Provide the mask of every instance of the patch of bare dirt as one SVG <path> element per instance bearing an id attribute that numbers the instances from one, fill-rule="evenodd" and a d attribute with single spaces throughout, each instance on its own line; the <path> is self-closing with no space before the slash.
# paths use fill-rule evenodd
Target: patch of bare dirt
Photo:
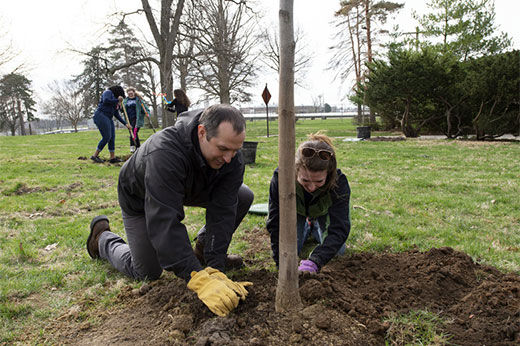
<path id="1" fill-rule="evenodd" d="M 343 256 L 329 263 L 318 275 L 300 278 L 300 293 L 304 307 L 295 313 L 275 313 L 276 273 L 260 270 L 239 274 L 233 279 L 254 282 L 248 297 L 227 317 L 215 317 L 186 286 L 185 282 L 168 274 L 156 281 L 137 289 L 123 288 L 118 298 L 121 303 L 117 309 L 99 312 L 100 323 L 95 325 L 67 315 L 55 322 L 47 330 L 58 343 L 83 345 L 104 344 L 133 345 L 300 345 L 384 345 L 389 323 L 383 320 L 393 314 L 422 309 L 433 311 L 447 321 L 443 331 L 451 336 L 450 343 L 457 345 L 517 345 L 520 341 L 520 276 L 516 274 L 504 274 L 493 268 L 477 264 L 467 255 L 449 248 L 439 248 L 425 252 L 413 251 L 398 253 L 363 253 Z"/>

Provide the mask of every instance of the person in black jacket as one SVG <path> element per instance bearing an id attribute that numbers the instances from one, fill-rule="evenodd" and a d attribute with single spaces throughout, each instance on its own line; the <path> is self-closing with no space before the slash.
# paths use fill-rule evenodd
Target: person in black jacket
<path id="1" fill-rule="evenodd" d="M 188 109 L 191 103 L 188 97 L 185 92 L 181 89 L 175 89 L 173 93 L 174 93 L 174 99 L 170 102 L 168 102 L 167 106 L 167 110 L 176 113 L 178 117 L 179 115 L 184 112 L 189 110 Z"/>
<path id="2" fill-rule="evenodd" d="M 299 256 L 304 243 L 310 238 L 318 243 L 317 247 L 312 251 L 308 259 L 301 260 L 298 270 L 304 272 L 316 273 L 337 254 L 343 254 L 346 248 L 345 244 L 350 231 L 350 217 L 349 210 L 350 188 L 346 177 L 337 166 L 336 155 L 330 138 L 324 134 L 319 133 L 309 135 L 309 140 L 303 143 L 298 147 L 295 166 L 296 172 L 297 233 L 297 248 Z M 271 180 L 269 195 L 269 210 L 267 222 L 267 229 L 271 237 L 271 246 L 273 258 L 277 266 L 279 265 L 279 216 L 278 169 L 276 169 Z"/>
<path id="3" fill-rule="evenodd" d="M 245 168 L 240 149 L 245 138 L 245 120 L 240 111 L 230 105 L 215 105 L 203 110 L 187 111 L 177 120 L 176 124 L 153 135 L 125 162 L 119 174 L 118 193 L 128 243 L 110 230 L 107 216 L 98 216 L 92 220 L 87 245 L 90 257 L 106 259 L 117 269 L 132 278 L 154 280 L 159 278 L 163 270 L 173 271 L 176 275 L 188 281 L 188 287 L 196 292 L 201 300 L 216 314 L 227 315 L 238 303 L 238 297 L 245 299 L 247 283 L 237 283 L 228 279 L 222 271 L 242 265 L 241 257 L 226 255 L 234 232 L 249 209 L 254 197 L 252 191 L 242 182 Z M 197 241 L 202 263 L 192 249 L 186 228 L 182 222 L 184 215 L 183 206 L 198 206 L 206 208 L 206 224 L 199 233 Z M 227 288 L 220 287 L 224 282 Z"/>

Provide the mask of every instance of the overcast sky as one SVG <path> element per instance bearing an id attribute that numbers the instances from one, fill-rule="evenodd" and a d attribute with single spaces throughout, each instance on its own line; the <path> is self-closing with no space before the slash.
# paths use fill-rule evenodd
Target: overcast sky
<path id="1" fill-rule="evenodd" d="M 43 1 L 21 0 L 0 0 L 0 44 L 10 39 L 20 55 L 16 61 L 26 63 L 28 75 L 38 96 L 45 97 L 45 87 L 54 80 L 66 79 L 82 71 L 81 57 L 66 51 L 70 47 L 87 50 L 95 45 L 102 44 L 107 22 L 117 23 L 118 16 L 109 16 L 117 10 L 132 11 L 140 6 L 141 0 L 51 0 Z M 313 64 L 305 80 L 306 88 L 295 87 L 295 105 L 312 104 L 312 99 L 322 95 L 324 101 L 332 105 L 348 105 L 342 98 L 350 90 L 348 85 L 343 86 L 337 81 L 333 81 L 333 73 L 325 70 L 331 54 L 328 48 L 332 43 L 333 28 L 331 24 L 334 11 L 338 8 L 339 0 L 294 0 L 294 14 L 295 26 L 299 26 L 304 32 L 310 48 L 314 54 Z M 495 0 L 496 24 L 500 30 L 508 33 L 513 39 L 513 45 L 517 50 L 520 46 L 520 26 L 517 21 L 520 8 L 520 0 Z M 422 0 L 406 0 L 404 8 L 396 20 L 403 29 L 413 31 L 416 24 L 411 15 L 411 9 L 423 14 L 426 9 Z M 254 97 L 252 104 L 262 105 L 261 93 L 266 83 L 273 97 L 271 102 L 277 102 L 278 97 L 277 78 L 272 73 L 259 76 L 257 85 L 253 91 Z M 265 8 L 265 23 L 277 24 L 279 0 L 259 0 L 259 4 Z M 149 36 L 149 29 L 143 17 L 138 23 L 142 31 Z M 197 97 L 188 90 L 188 96 Z M 9 72 L 5 69 L 1 73 Z"/>

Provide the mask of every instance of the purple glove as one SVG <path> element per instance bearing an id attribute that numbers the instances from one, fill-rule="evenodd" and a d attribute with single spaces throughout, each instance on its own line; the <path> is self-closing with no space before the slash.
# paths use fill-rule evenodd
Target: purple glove
<path id="1" fill-rule="evenodd" d="M 309 260 L 301 260 L 298 269 L 298 271 L 303 272 L 317 273 L 318 271 L 318 267 L 313 261 Z"/>

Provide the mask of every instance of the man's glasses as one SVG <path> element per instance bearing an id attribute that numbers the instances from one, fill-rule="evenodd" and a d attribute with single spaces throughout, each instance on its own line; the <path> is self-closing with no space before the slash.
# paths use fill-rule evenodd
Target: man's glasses
<path id="1" fill-rule="evenodd" d="M 307 147 L 301 149 L 301 152 L 303 156 L 307 158 L 311 158 L 315 155 L 319 155 L 317 156 L 322 160 L 327 161 L 331 159 L 333 155 L 333 153 L 327 150 L 317 150 L 313 148 Z"/>

